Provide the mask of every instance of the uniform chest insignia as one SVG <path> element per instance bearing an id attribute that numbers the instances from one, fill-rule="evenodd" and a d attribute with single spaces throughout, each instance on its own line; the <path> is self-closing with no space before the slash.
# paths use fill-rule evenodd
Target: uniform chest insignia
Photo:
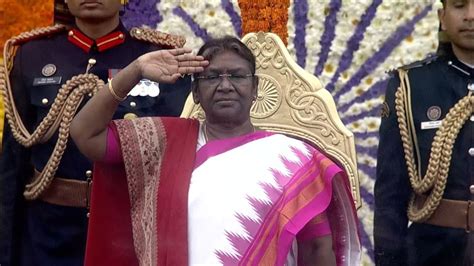
<path id="1" fill-rule="evenodd" d="M 381 118 L 385 118 L 389 117 L 390 113 L 390 109 L 387 103 L 385 102 L 384 101 L 381 111 Z"/>
<path id="2" fill-rule="evenodd" d="M 441 108 L 438 106 L 432 106 L 428 108 L 427 112 L 427 116 L 429 120 L 433 121 L 438 120 L 441 116 Z"/>
<path id="3" fill-rule="evenodd" d="M 57 69 L 55 65 L 53 64 L 49 64 L 45 65 L 42 69 L 42 71 L 41 71 L 43 76 L 48 77 L 49 77 L 55 74 Z"/>
<path id="4" fill-rule="evenodd" d="M 158 96 L 160 92 L 159 83 L 155 82 L 145 79 L 143 79 L 130 91 L 128 95 L 133 96 L 143 96 L 156 97 Z"/>

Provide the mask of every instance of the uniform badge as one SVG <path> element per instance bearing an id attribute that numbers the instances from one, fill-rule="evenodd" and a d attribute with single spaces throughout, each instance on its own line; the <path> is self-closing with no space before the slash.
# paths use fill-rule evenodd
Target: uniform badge
<path id="1" fill-rule="evenodd" d="M 390 113 L 390 109 L 387 103 L 385 102 L 384 101 L 381 111 L 381 116 L 382 118 L 386 118 L 389 117 Z"/>
<path id="2" fill-rule="evenodd" d="M 53 64 L 49 64 L 45 65 L 42 69 L 42 75 L 46 77 L 49 77 L 55 74 L 57 69 L 55 65 Z"/>
<path id="3" fill-rule="evenodd" d="M 433 121 L 438 120 L 441 116 L 441 108 L 438 106 L 432 106 L 428 108 L 427 112 L 427 116 L 429 120 Z"/>

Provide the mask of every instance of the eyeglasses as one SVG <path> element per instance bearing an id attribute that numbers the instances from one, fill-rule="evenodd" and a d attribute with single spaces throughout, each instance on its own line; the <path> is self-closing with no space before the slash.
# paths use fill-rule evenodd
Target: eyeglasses
<path id="1" fill-rule="evenodd" d="M 200 80 L 210 86 L 215 86 L 219 85 L 222 81 L 224 77 L 228 77 L 227 78 L 232 84 L 236 86 L 243 85 L 248 85 L 250 82 L 250 78 L 255 76 L 253 75 L 255 74 L 246 74 L 242 75 L 236 74 L 227 74 L 223 73 L 225 74 L 216 74 L 205 76 L 200 76 L 194 77 L 199 80 Z"/>

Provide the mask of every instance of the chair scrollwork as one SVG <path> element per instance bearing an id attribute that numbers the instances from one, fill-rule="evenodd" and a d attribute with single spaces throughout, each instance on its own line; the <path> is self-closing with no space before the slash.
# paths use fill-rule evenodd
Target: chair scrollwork
<path id="1" fill-rule="evenodd" d="M 272 33 L 259 32 L 246 34 L 242 40 L 252 51 L 256 57 L 257 72 L 259 83 L 257 98 L 251 110 L 252 123 L 259 128 L 292 136 L 307 141 L 336 161 L 346 172 L 350 182 L 352 194 L 357 208 L 361 206 L 354 136 L 343 124 L 337 112 L 335 103 L 330 93 L 325 89 L 317 78 L 303 69 L 292 59 L 285 46 L 278 36 Z M 181 117 L 192 117 L 203 120 L 205 115 L 200 106 L 195 104 L 190 96 L 187 101 Z"/>

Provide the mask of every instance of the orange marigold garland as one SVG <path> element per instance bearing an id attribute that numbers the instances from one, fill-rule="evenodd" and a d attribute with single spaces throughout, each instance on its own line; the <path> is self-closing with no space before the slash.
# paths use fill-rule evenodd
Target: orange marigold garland
<path id="1" fill-rule="evenodd" d="M 256 32 L 260 31 L 267 32 L 272 32 L 278 35 L 282 39 L 285 44 L 287 44 L 288 32 L 287 26 L 288 16 L 288 9 L 290 4 L 290 0 L 240 0 L 238 1 L 241 12 L 242 22 L 242 33 L 244 34 L 251 32 Z"/>
<path id="2" fill-rule="evenodd" d="M 40 1 L 34 0 L 2 0 L 2 6 L 0 12 L 0 30 L 0 46 L 2 53 L 4 43 L 10 38 L 22 32 L 31 30 L 38 27 L 42 27 L 52 25 L 53 21 L 54 4 L 54 0 L 44 0 Z"/>

